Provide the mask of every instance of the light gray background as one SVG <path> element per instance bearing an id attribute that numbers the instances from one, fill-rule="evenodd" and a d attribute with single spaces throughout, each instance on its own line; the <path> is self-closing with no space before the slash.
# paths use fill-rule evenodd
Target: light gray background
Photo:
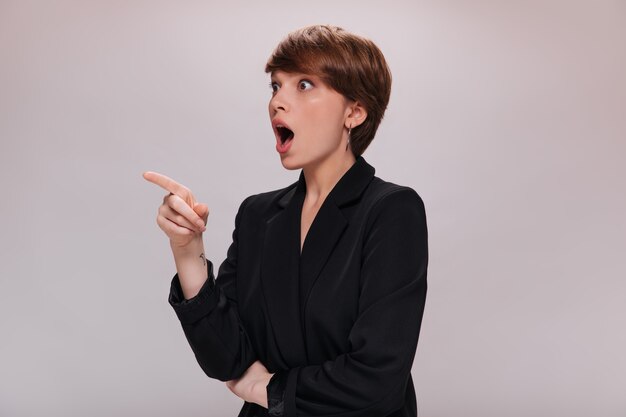
<path id="1" fill-rule="evenodd" d="M 378 135 L 364 156 L 384 180 L 413 187 L 426 203 L 430 240 L 429 293 L 413 372 L 420 416 L 626 416 L 626 268 L 623 258 L 626 247 L 626 3 L 622 1 L 445 1 L 393 2 L 323 1 L 310 2 L 94 1 L 0 1 L 0 167 L 2 191 L 0 253 L 0 416 L 235 416 L 242 403 L 221 382 L 208 379 L 197 365 L 166 295 L 175 268 L 167 240 L 154 219 L 164 191 L 141 178 L 143 170 L 160 171 L 189 186 L 211 210 L 205 240 L 208 257 L 217 265 L 224 259 L 231 237 L 237 207 L 246 196 L 287 186 L 300 173 L 283 169 L 276 152 L 266 107 L 271 94 L 263 65 L 276 44 L 289 31 L 311 23 L 332 23 L 375 40 L 386 56 L 393 73 L 392 99 Z"/>

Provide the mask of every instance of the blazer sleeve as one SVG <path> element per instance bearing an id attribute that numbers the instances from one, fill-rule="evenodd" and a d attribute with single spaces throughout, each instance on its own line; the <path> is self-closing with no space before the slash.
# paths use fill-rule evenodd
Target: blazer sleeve
<path id="1" fill-rule="evenodd" d="M 372 210 L 364 236 L 358 316 L 349 333 L 350 351 L 320 365 L 304 366 L 278 371 L 273 375 L 267 387 L 269 415 L 286 417 L 319 416 L 348 417 L 385 416 L 404 405 L 407 384 L 416 350 L 426 298 L 428 257 L 426 215 L 422 200 L 414 190 L 408 187 L 401 187 L 381 198 Z"/>
<path id="2" fill-rule="evenodd" d="M 177 272 L 172 279 L 168 300 L 180 321 L 185 335 L 200 366 L 207 376 L 222 381 L 226 381 L 240 377 L 256 359 L 256 355 L 238 314 L 236 281 L 238 248 L 238 230 L 248 197 L 240 205 L 235 220 L 235 228 L 232 234 L 232 242 L 227 251 L 227 257 L 219 267 L 217 280 L 214 275 L 212 262 L 207 259 L 208 277 L 198 294 L 185 301 Z"/>

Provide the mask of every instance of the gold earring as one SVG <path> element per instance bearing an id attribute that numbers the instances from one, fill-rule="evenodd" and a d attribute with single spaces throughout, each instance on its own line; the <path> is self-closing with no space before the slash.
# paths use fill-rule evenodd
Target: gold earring
<path id="1" fill-rule="evenodd" d="M 348 135 L 348 139 L 346 147 L 346 151 L 347 151 L 350 143 L 351 129 L 351 125 L 349 128 Z"/>

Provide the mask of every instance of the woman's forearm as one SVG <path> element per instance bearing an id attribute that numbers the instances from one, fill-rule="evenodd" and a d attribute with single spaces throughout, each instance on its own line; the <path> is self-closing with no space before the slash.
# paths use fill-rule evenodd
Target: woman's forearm
<path id="1" fill-rule="evenodd" d="M 171 246 L 181 286 L 185 299 L 193 298 L 199 291 L 208 277 L 206 262 L 207 262 L 204 252 L 204 247 L 201 234 L 198 238 L 193 240 L 187 245 L 183 247 L 172 245 Z"/>
<path id="2" fill-rule="evenodd" d="M 236 239 L 227 250 L 227 258 L 219 267 L 219 280 L 215 280 L 212 263 L 204 257 L 203 247 L 201 239 L 195 239 L 183 247 L 172 246 L 178 271 L 177 275 L 172 279 L 168 301 L 172 306 L 181 322 L 186 337 L 200 366 L 207 376 L 222 381 L 232 380 L 240 377 L 257 358 L 255 351 L 238 314 L 235 282 L 236 278 L 237 254 Z"/>
<path id="3" fill-rule="evenodd" d="M 274 374 L 269 372 L 265 366 L 260 360 L 256 360 L 239 378 L 226 381 L 226 386 L 235 394 L 245 401 L 258 404 L 267 409 L 268 407 L 268 385 L 271 379 Z"/>

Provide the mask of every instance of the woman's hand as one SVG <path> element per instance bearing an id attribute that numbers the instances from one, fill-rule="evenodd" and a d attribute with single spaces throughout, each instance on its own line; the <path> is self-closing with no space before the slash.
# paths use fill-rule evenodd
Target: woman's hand
<path id="1" fill-rule="evenodd" d="M 206 229 L 205 225 L 208 218 L 209 210 L 207 205 L 197 202 L 191 191 L 183 185 L 178 183 L 167 176 L 154 172 L 147 171 L 143 173 L 144 179 L 162 187 L 170 193 L 163 198 L 163 204 L 158 208 L 157 223 L 169 238 L 170 242 L 173 247 L 183 248 L 196 239 L 201 239 L 203 233 Z"/>
<path id="2" fill-rule="evenodd" d="M 255 403 L 260 405 L 265 408 L 268 408 L 267 395 L 267 386 L 271 378 L 274 374 L 270 373 L 263 364 L 258 359 L 248 368 L 240 378 L 224 382 L 226 386 L 235 394 L 246 402 Z"/>

